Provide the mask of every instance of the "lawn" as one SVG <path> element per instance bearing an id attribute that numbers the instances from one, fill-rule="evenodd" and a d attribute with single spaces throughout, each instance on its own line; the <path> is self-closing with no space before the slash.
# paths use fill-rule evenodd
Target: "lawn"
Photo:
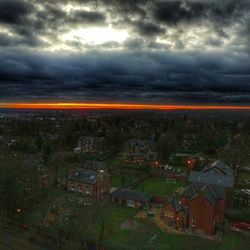
<path id="1" fill-rule="evenodd" d="M 217 242 L 215 241 L 193 236 L 168 234 L 160 229 L 150 220 L 145 220 L 134 218 L 138 210 L 119 205 L 113 205 L 112 209 L 112 213 L 105 236 L 105 242 L 107 243 L 108 249 L 152 249 L 156 250 L 179 249 L 199 249 L 208 250 L 212 249 L 219 250 L 231 250 L 236 249 L 243 250 L 248 249 L 249 243 L 249 239 L 242 239 L 239 235 L 232 233 L 225 234 L 221 242 Z M 133 229 L 121 229 L 120 225 L 128 220 L 134 220 L 138 226 Z"/>
<path id="2" fill-rule="evenodd" d="M 186 181 L 176 180 L 176 184 L 174 183 L 167 183 L 166 179 L 164 178 L 160 178 L 152 177 L 141 184 L 137 187 L 134 189 L 137 191 L 139 191 L 149 195 L 160 195 L 167 196 L 174 192 L 177 188 L 184 187 L 186 187 L 189 183 Z"/>
<path id="3" fill-rule="evenodd" d="M 111 186 L 114 187 L 122 187 L 123 185 L 122 177 L 120 176 L 112 176 L 111 179 Z M 127 187 L 130 183 L 131 184 L 137 180 L 138 180 L 139 177 L 137 177 L 132 175 L 128 175 L 124 177 L 125 184 Z"/>
<path id="4" fill-rule="evenodd" d="M 243 181 L 246 180 L 250 181 L 250 174 L 246 173 L 240 173 L 239 176 L 239 181 Z"/>
<path id="5" fill-rule="evenodd" d="M 134 217 L 139 211 L 139 210 L 116 204 L 110 204 L 111 206 L 109 213 L 107 213 L 108 219 L 104 237 L 105 244 L 110 250 L 115 249 L 152 249 L 156 250 L 179 249 L 199 249 L 208 250 L 213 249 L 217 250 L 236 249 L 243 250 L 248 249 L 249 239 L 242 239 L 238 234 L 229 234 L 225 235 L 220 243 L 213 241 L 197 237 L 168 234 L 159 229 L 150 219 L 146 220 L 139 219 Z M 164 179 L 152 178 L 145 182 L 144 189 L 150 187 L 155 187 L 162 188 L 169 191 L 173 191 L 177 187 L 184 186 L 188 183 L 184 182 L 177 182 L 177 184 L 167 184 Z M 67 202 L 67 193 L 60 190 L 54 190 L 45 202 L 45 207 L 47 208 L 56 201 L 63 204 L 63 206 L 68 208 L 77 206 Z M 100 226 L 97 220 L 96 223 L 90 232 L 89 239 L 97 242 L 100 231 Z M 135 228 L 123 229 L 119 226 L 128 221 L 134 221 L 136 226 Z M 79 216 L 75 216 L 80 220 L 84 219 L 85 209 L 92 209 L 91 207 L 81 208 L 79 206 Z M 43 215 L 46 210 L 40 208 Z M 158 191 L 156 188 L 150 192 Z M 82 223 L 83 227 L 84 229 L 84 223 Z"/>

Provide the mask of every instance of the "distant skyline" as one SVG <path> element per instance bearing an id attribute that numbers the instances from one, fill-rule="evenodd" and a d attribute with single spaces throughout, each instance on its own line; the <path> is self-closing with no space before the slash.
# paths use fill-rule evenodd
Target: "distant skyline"
<path id="1" fill-rule="evenodd" d="M 191 104 L 245 106 L 250 105 L 250 0 L 70 0 L 0 0 L 0 104 L 15 102 L 66 102 L 119 103 L 132 104 L 136 103 L 171 104 L 182 105 Z"/>

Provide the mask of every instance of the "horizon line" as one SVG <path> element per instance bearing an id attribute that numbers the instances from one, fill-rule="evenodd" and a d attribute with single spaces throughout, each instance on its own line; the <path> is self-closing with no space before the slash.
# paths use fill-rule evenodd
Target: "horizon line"
<path id="1" fill-rule="evenodd" d="M 250 105 L 222 105 L 200 104 L 154 104 L 132 103 L 98 103 L 76 102 L 4 102 L 0 103 L 0 108 L 17 109 L 113 109 L 136 110 L 224 110 L 250 110 Z"/>

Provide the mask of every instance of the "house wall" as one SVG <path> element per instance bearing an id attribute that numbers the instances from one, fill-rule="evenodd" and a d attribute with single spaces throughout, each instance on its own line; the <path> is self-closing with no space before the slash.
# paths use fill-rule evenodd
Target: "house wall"
<path id="1" fill-rule="evenodd" d="M 177 212 L 176 215 L 176 228 L 179 230 L 184 230 L 187 226 L 187 218 L 183 211 L 179 211 L 181 212 Z"/>
<path id="2" fill-rule="evenodd" d="M 97 198 L 96 184 L 93 185 L 89 184 L 88 184 L 77 182 L 72 181 L 68 180 L 67 183 L 67 190 L 70 191 L 78 192 L 84 194 L 90 195 L 93 198 Z M 74 187 L 74 189 L 71 188 Z"/>
<path id="3" fill-rule="evenodd" d="M 215 219 L 216 223 L 221 224 L 223 224 L 224 220 L 224 216 L 225 204 L 225 200 L 220 200 L 216 203 L 215 214 Z"/>
<path id="4" fill-rule="evenodd" d="M 122 204 L 128 206 L 128 201 L 129 201 L 131 200 L 127 200 L 122 198 L 116 197 L 112 197 L 112 201 L 113 203 Z M 133 201 L 134 203 L 133 207 L 136 208 L 140 209 L 141 207 L 142 209 L 145 204 L 142 202 L 138 201 Z"/>
<path id="5" fill-rule="evenodd" d="M 166 204 L 162 209 L 162 215 L 161 213 L 162 218 L 168 221 L 175 222 L 176 222 L 176 212 L 174 208 L 173 208 L 171 204 Z"/>
<path id="6" fill-rule="evenodd" d="M 89 184 L 78 182 L 67 180 L 67 190 L 70 191 L 78 192 L 86 195 L 86 194 L 93 198 L 97 199 L 101 199 L 103 193 L 109 193 L 110 189 L 110 179 L 108 175 L 100 173 L 98 176 L 98 178 L 95 184 Z M 72 189 L 72 184 L 74 188 L 74 190 L 72 190 Z M 101 179 L 101 174 L 104 177 L 102 178 Z"/>
<path id="7" fill-rule="evenodd" d="M 109 193 L 110 191 L 110 178 L 107 174 L 101 173 L 99 173 L 98 178 L 95 185 L 94 184 L 93 192 L 95 193 L 95 197 L 98 199 L 100 199 L 102 198 L 102 194 L 105 193 Z"/>
<path id="8" fill-rule="evenodd" d="M 189 220 L 188 224 L 190 229 L 203 232 L 209 235 L 213 234 L 214 232 L 214 226 L 215 220 L 214 222 L 215 212 L 215 206 L 209 203 L 209 201 L 205 198 L 203 194 L 199 193 L 197 197 L 191 200 L 190 199 L 189 210 Z"/>
<path id="9" fill-rule="evenodd" d="M 166 204 L 162 209 L 161 214 L 161 218 L 166 220 L 169 222 L 174 223 L 175 226 L 177 230 L 184 230 L 186 227 L 187 229 L 187 217 L 184 213 L 183 211 L 176 212 L 174 208 L 173 208 L 171 204 Z"/>
<path id="10" fill-rule="evenodd" d="M 110 191 L 110 176 L 106 174 L 102 174 L 102 172 L 99 176 L 99 178 L 98 182 L 101 187 L 101 193 L 109 193 Z M 103 177 L 100 176 L 102 175 Z"/>

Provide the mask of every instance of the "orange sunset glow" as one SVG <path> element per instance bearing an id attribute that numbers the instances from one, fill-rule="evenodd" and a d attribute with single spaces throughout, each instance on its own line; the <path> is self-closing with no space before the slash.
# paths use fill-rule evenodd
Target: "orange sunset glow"
<path id="1" fill-rule="evenodd" d="M 232 110 L 236 109 L 241 110 L 250 110 L 250 106 L 222 105 L 180 105 L 164 104 L 166 105 L 160 104 L 146 104 L 124 103 L 83 103 L 79 102 L 75 103 L 71 102 L 43 103 L 35 103 L 29 102 L 31 103 L 25 102 L 24 103 L 18 102 L 11 102 L 9 103 L 0 103 L 0 107 L 3 108 L 26 109 L 113 109 L 136 110 L 184 110 L 182 109 L 191 110 Z"/>

